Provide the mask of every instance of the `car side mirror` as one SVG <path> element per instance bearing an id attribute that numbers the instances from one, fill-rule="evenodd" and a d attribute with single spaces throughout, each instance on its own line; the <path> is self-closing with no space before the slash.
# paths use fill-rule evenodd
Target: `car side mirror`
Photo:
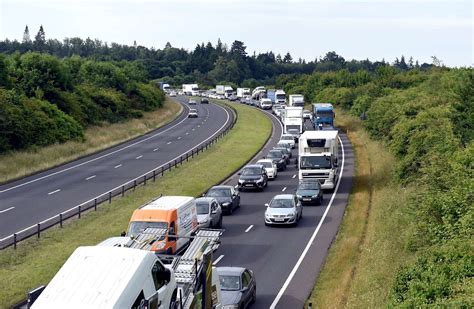
<path id="1" fill-rule="evenodd" d="M 337 167 L 338 167 L 338 163 L 334 163 L 334 166 Z"/>
<path id="2" fill-rule="evenodd" d="M 265 207 L 269 207 L 269 204 L 267 203 L 264 204 Z"/>
<path id="3" fill-rule="evenodd" d="M 236 175 L 240 175 L 239 176 L 243 173 L 240 172 Z"/>
<path id="4" fill-rule="evenodd" d="M 243 287 L 241 291 L 242 292 L 246 292 L 248 289 L 248 287 Z"/>

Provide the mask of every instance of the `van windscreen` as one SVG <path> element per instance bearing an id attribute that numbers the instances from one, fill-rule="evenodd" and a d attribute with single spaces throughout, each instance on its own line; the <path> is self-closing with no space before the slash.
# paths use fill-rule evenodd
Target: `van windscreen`
<path id="1" fill-rule="evenodd" d="M 129 229 L 127 235 L 128 236 L 135 236 L 142 232 L 147 228 L 157 228 L 168 229 L 168 223 L 164 222 L 153 222 L 139 221 L 135 221 L 130 223 Z M 165 238 L 163 236 L 160 240 Z"/>

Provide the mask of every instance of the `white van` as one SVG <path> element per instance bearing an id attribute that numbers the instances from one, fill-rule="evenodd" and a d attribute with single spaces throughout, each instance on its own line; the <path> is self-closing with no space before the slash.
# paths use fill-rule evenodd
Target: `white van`
<path id="1" fill-rule="evenodd" d="M 177 298 L 177 291 L 175 279 L 173 272 L 166 268 L 154 253 L 148 251 L 121 247 L 99 246 L 88 246 L 77 248 L 53 278 L 33 304 L 32 308 L 36 309 L 67 308 L 139 308 L 140 304 L 148 304 L 147 308 L 168 308 Z"/>

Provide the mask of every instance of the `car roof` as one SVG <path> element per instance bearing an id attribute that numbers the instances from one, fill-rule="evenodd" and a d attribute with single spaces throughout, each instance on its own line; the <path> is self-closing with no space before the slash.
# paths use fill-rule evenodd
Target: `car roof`
<path id="1" fill-rule="evenodd" d="M 248 165 L 247 165 L 243 168 L 262 168 L 262 165 L 258 164 L 250 164 Z"/>
<path id="2" fill-rule="evenodd" d="M 219 275 L 241 275 L 246 269 L 242 267 L 216 267 L 216 269 Z"/>
<path id="3" fill-rule="evenodd" d="M 209 190 L 214 189 L 229 189 L 233 188 L 233 186 L 225 185 L 220 185 L 218 186 L 214 186 L 209 189 Z"/>
<path id="4" fill-rule="evenodd" d="M 280 194 L 276 195 L 272 198 L 275 199 L 293 199 L 294 197 L 294 195 L 292 194 Z"/>
<path id="5" fill-rule="evenodd" d="M 261 159 L 257 161 L 257 163 L 262 162 L 274 163 L 273 162 L 273 160 L 269 159 Z"/>
<path id="6" fill-rule="evenodd" d="M 215 198 L 211 197 L 199 197 L 201 198 L 196 198 L 196 203 L 203 202 L 207 202 L 209 203 L 215 200 Z"/>

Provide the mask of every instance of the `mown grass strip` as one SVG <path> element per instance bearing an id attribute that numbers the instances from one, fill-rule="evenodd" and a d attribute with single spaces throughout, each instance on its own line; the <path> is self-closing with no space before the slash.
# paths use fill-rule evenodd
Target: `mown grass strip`
<path id="1" fill-rule="evenodd" d="M 392 173 L 395 160 L 384 148 L 380 142 L 372 141 L 363 128 L 361 121 L 338 109 L 336 121 L 336 126 L 347 132 L 355 153 L 355 175 L 353 188 L 341 227 L 327 257 L 314 289 L 308 301 L 316 308 L 377 308 L 386 307 L 390 290 L 396 270 L 401 261 L 408 256 L 403 249 L 406 231 L 400 231 L 400 226 L 408 226 L 402 222 L 407 218 L 403 214 L 403 208 L 398 206 L 403 205 L 407 198 L 409 189 L 401 190 L 392 180 Z"/>
<path id="2" fill-rule="evenodd" d="M 167 98 L 162 107 L 152 112 L 144 113 L 142 118 L 131 119 L 124 122 L 112 124 L 104 124 L 100 126 L 93 126 L 85 129 L 85 142 L 72 141 L 40 148 L 21 151 L 15 151 L 0 155 L 0 184 L 45 170 L 50 168 L 108 148 L 149 132 L 170 122 L 176 118 L 182 110 L 182 106 L 171 99 Z"/>
<path id="3" fill-rule="evenodd" d="M 238 120 L 234 128 L 214 146 L 197 157 L 168 173 L 154 183 L 150 182 L 144 187 L 140 187 L 135 191 L 122 198 L 114 199 L 111 205 L 103 205 L 95 212 L 91 212 L 83 216 L 81 220 L 72 221 L 63 228 L 56 228 L 43 233 L 40 240 L 32 239 L 22 242 L 16 250 L 10 248 L 0 251 L 0 308 L 7 308 L 25 298 L 26 292 L 42 284 L 47 284 L 75 248 L 84 245 L 94 245 L 109 237 L 119 235 L 121 231 L 125 230 L 132 213 L 136 208 L 160 194 L 169 195 L 186 195 L 195 196 L 226 177 L 232 172 L 236 170 L 250 158 L 256 154 L 271 134 L 272 129 L 271 120 L 261 112 L 249 107 L 242 105 L 233 104 L 238 114 Z"/>

